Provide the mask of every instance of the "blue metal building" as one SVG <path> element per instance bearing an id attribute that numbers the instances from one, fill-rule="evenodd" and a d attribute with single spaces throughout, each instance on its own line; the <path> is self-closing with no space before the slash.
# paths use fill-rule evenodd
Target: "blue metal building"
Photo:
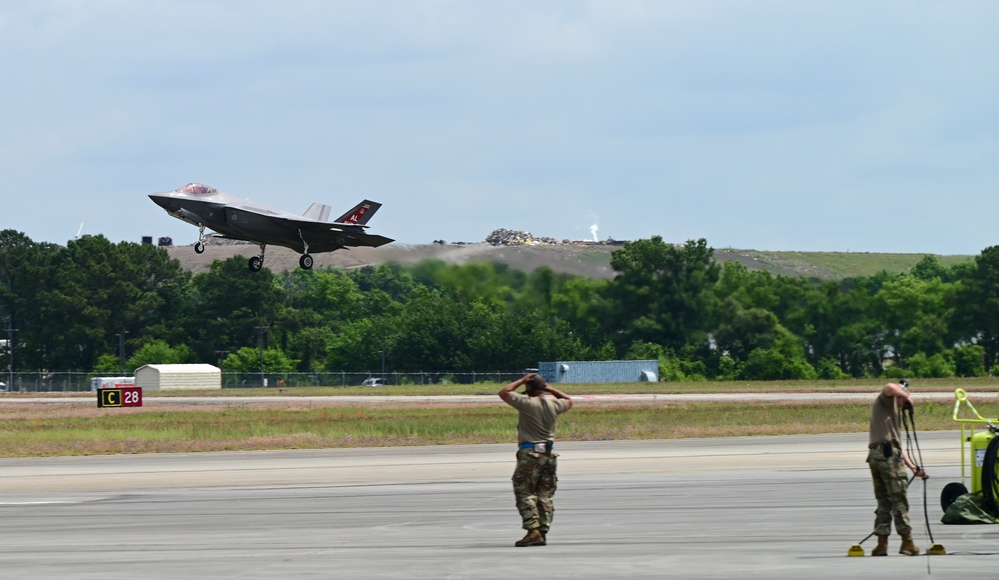
<path id="1" fill-rule="evenodd" d="M 608 383 L 631 382 L 656 382 L 658 378 L 658 360 L 619 360 L 617 361 L 569 361 L 543 362 L 539 363 L 538 372 L 548 383 Z"/>

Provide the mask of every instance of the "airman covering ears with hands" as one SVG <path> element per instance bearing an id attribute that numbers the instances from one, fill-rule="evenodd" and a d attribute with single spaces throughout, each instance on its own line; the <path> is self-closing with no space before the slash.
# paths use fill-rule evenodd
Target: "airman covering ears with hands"
<path id="1" fill-rule="evenodd" d="M 559 389 L 550 386 L 537 373 L 532 373 L 508 384 L 499 391 L 498 397 L 519 411 L 517 465 L 512 480 L 517 507 L 522 517 L 522 526 L 528 533 L 514 545 L 518 547 L 546 545 L 546 537 L 552 523 L 554 510 L 553 497 L 557 487 L 557 454 L 553 452 L 557 416 L 573 407 L 571 398 Z M 524 395 L 515 391 L 521 386 L 525 386 Z M 548 393 L 555 398 L 545 397 Z"/>

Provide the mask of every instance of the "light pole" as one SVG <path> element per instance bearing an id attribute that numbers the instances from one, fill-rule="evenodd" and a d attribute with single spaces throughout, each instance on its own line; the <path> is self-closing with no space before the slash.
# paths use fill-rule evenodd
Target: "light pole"
<path id="1" fill-rule="evenodd" d="M 266 388 L 266 379 L 264 375 L 264 367 L 263 346 L 264 334 L 268 327 L 266 326 L 256 326 L 254 327 L 258 334 L 258 348 L 260 359 L 260 366 L 261 386 Z"/>
<path id="2" fill-rule="evenodd" d="M 116 335 L 118 338 L 119 345 L 120 367 L 120 372 L 119 376 L 124 377 L 125 375 L 125 369 L 124 346 L 124 336 L 129 333 L 123 330 L 122 333 Z"/>
<path id="3" fill-rule="evenodd" d="M 223 362 L 230 352 L 226 350 L 216 350 L 214 352 L 218 360 L 218 365 L 221 370 Z"/>
<path id="4" fill-rule="evenodd" d="M 7 347 L 7 351 L 9 358 L 9 369 L 8 390 L 13 391 L 14 389 L 14 335 L 18 329 L 12 327 L 12 316 L 9 320 L 7 329 L 8 336 Z"/>
<path id="5" fill-rule="evenodd" d="M 224 359 L 229 355 L 229 351 L 223 350 L 215 350 L 214 352 L 218 360 L 218 367 L 222 372 L 223 363 Z M 224 384 L 224 372 L 222 373 L 223 379 Z"/>

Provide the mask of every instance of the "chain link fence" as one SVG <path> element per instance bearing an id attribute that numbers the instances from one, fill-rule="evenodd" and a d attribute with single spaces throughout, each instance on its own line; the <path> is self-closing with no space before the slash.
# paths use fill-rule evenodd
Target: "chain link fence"
<path id="1" fill-rule="evenodd" d="M 500 371 L 459 373 L 453 372 L 387 372 L 383 375 L 377 373 L 340 371 L 342 372 L 289 373 L 223 373 L 223 388 L 251 388 L 283 386 L 288 387 L 309 387 L 324 386 L 337 387 L 360 386 L 368 379 L 383 378 L 387 385 L 468 384 L 481 383 L 504 383 L 512 381 L 523 376 L 523 372 L 504 372 Z"/>
<path id="2" fill-rule="evenodd" d="M 242 373 L 222 372 L 222 388 L 249 388 L 340 387 L 361 386 L 367 379 L 382 378 L 387 385 L 471 384 L 480 383 L 508 383 L 523 376 L 524 371 L 448 372 L 444 371 L 388 372 L 384 374 L 367 372 L 301 372 L 273 373 Z M 86 392 L 92 390 L 92 379 L 106 375 L 89 372 L 37 372 L 0 373 L 0 392 Z"/>
<path id="3" fill-rule="evenodd" d="M 0 374 L 0 391 L 9 392 L 72 392 L 89 391 L 91 387 L 91 377 L 98 376 L 93 373 L 79 372 L 24 372 L 4 373 Z"/>

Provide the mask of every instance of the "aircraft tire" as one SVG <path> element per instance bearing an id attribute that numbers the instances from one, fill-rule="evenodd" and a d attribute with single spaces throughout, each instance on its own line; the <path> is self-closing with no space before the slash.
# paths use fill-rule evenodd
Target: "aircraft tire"
<path id="1" fill-rule="evenodd" d="M 201 254 L 204 253 L 205 249 L 205 244 L 199 241 L 194 246 L 194 250 L 197 254 Z"/>
<path id="2" fill-rule="evenodd" d="M 249 269 L 254 272 L 258 272 L 262 269 L 263 261 L 259 256 L 254 256 L 249 259 L 248 265 L 249 263 Z"/>
<path id="3" fill-rule="evenodd" d="M 314 264 L 314 260 L 312 256 L 308 254 L 305 254 L 300 257 L 300 267 L 303 269 L 308 270 L 312 268 Z"/>

